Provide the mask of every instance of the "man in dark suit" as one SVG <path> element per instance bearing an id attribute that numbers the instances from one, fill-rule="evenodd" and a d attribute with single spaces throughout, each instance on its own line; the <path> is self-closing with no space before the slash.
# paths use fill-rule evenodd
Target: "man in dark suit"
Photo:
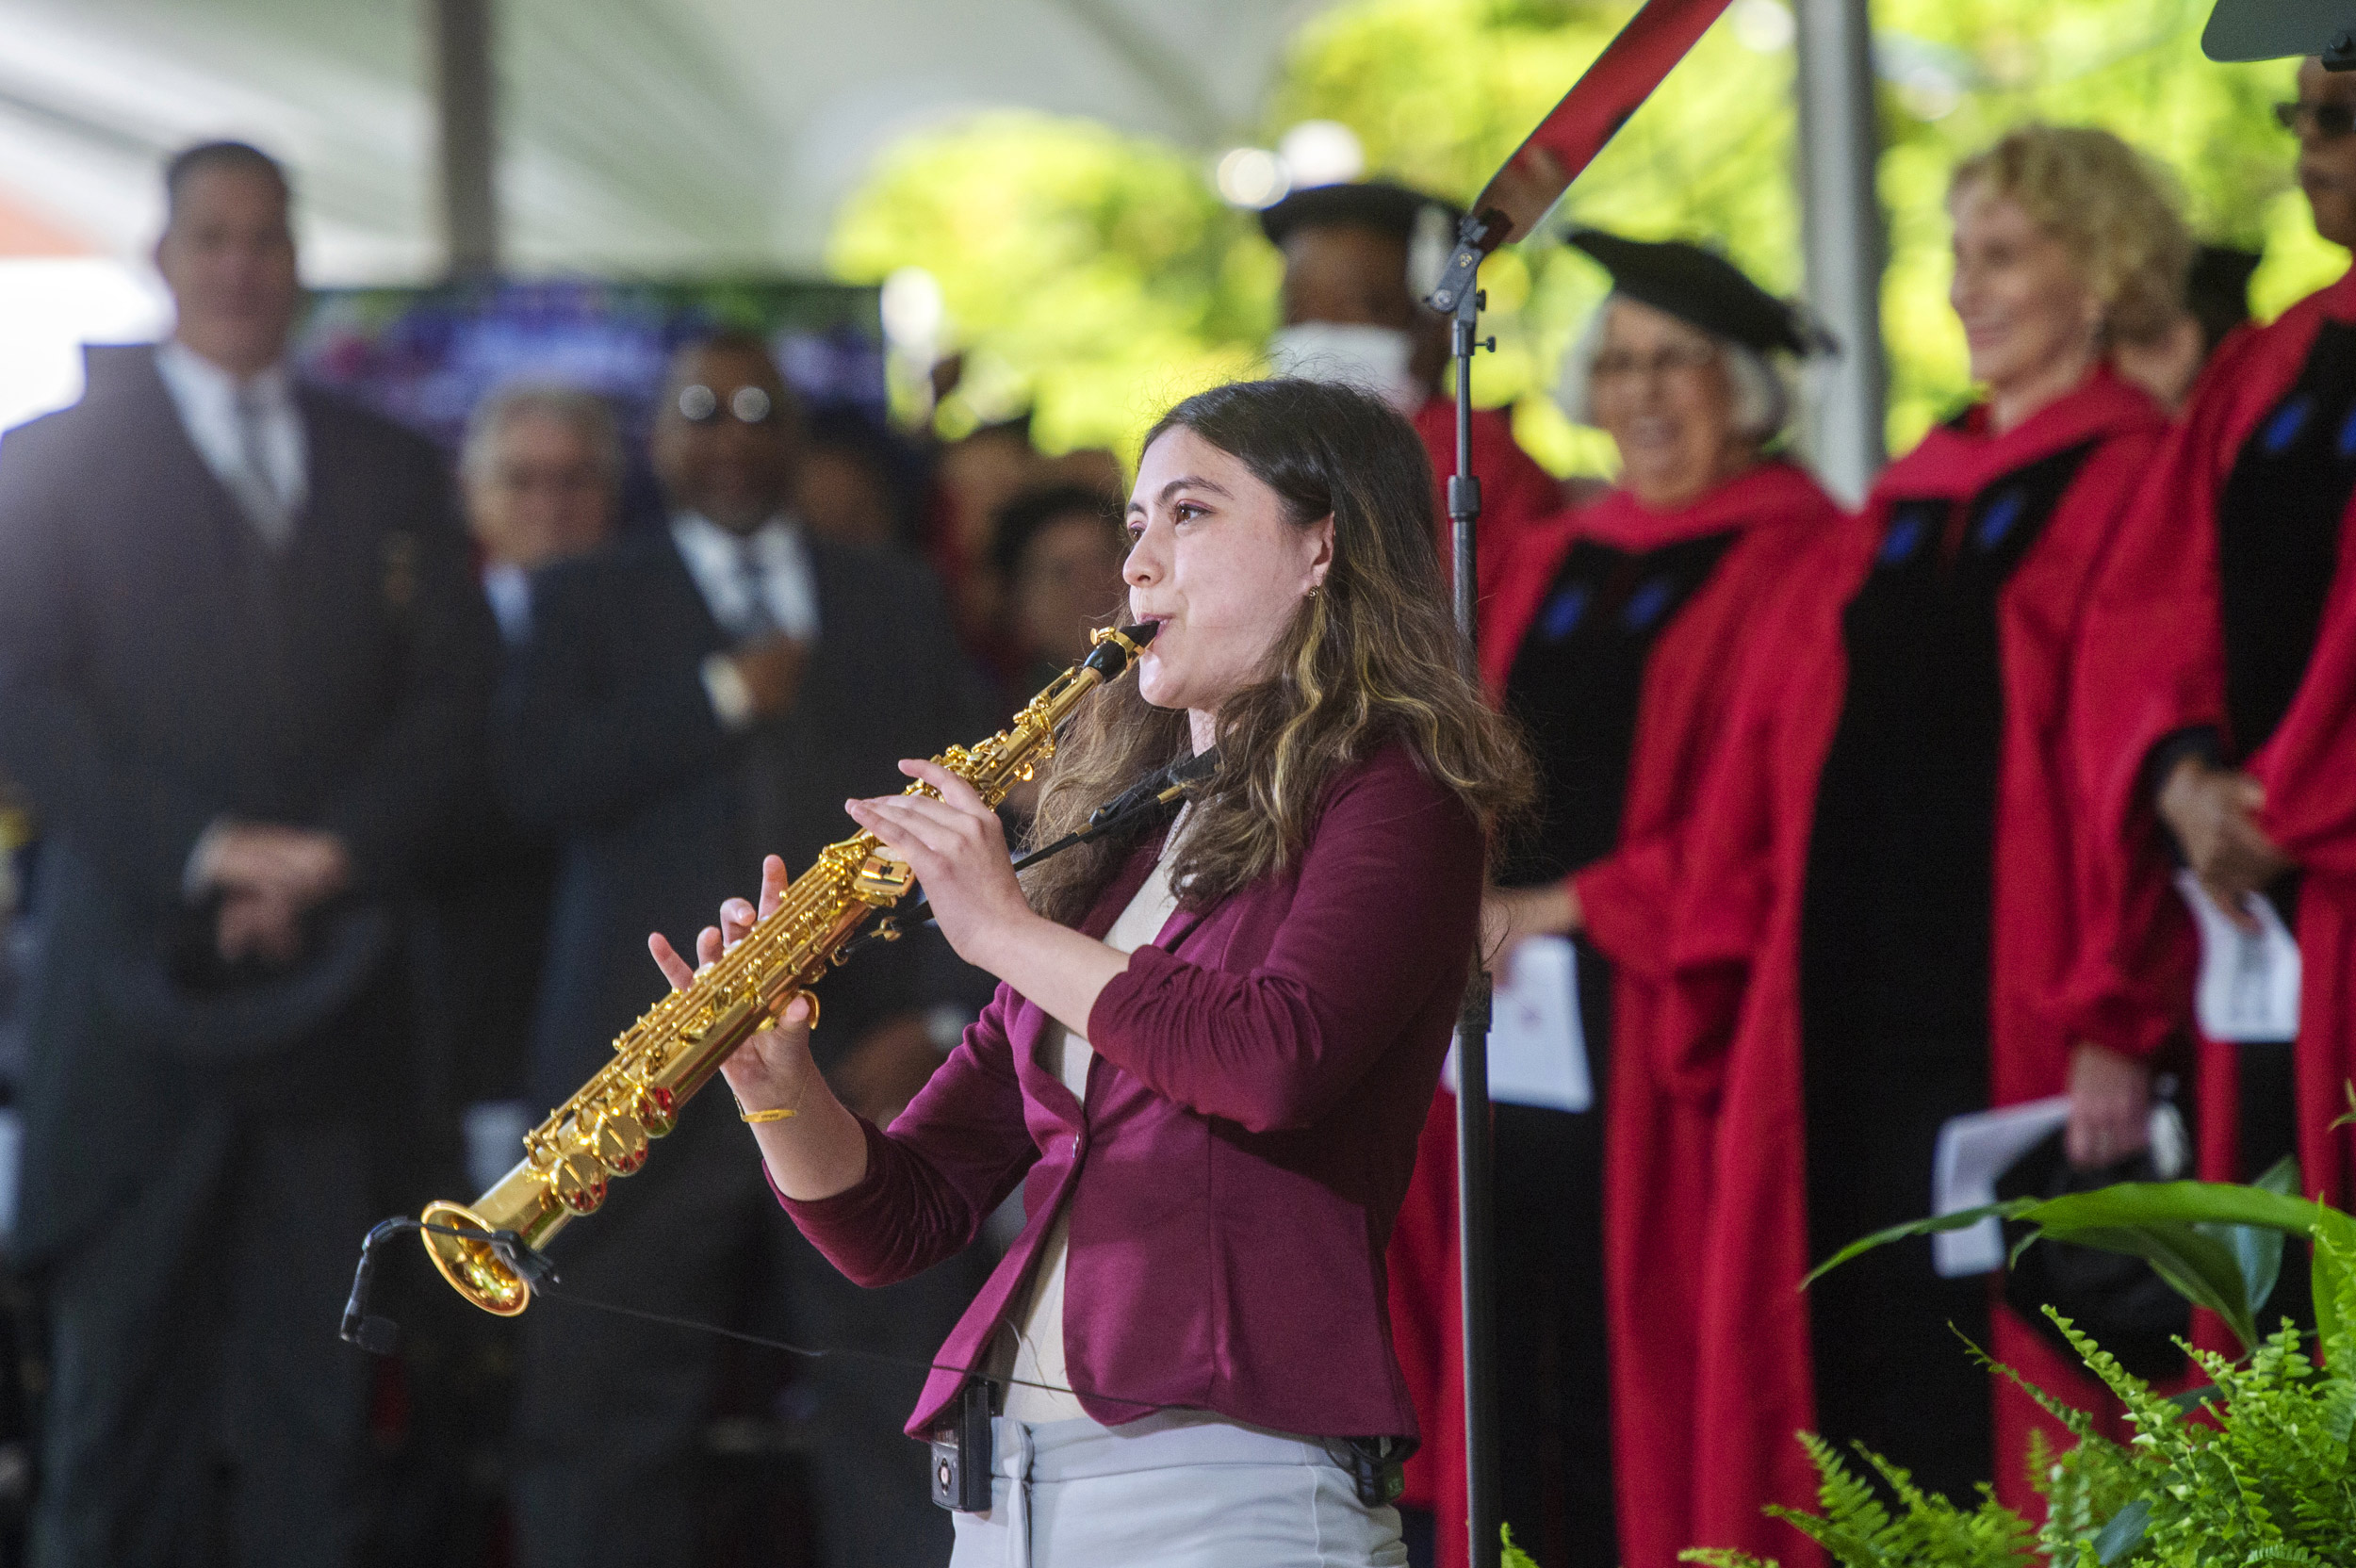
<path id="1" fill-rule="evenodd" d="M 417 437 L 288 379 L 283 356 L 300 297 L 284 174 L 254 148 L 218 142 L 184 152 L 167 170 L 168 220 L 155 259 L 178 308 L 172 338 L 155 348 L 91 351 L 88 390 L 77 406 L 12 432 L 0 450 L 0 763 L 31 795 L 47 833 L 39 909 L 49 953 L 31 997 L 18 1253 L 43 1283 L 54 1344 L 32 1559 L 53 1568 L 199 1561 L 220 1540 L 245 1565 L 342 1564 L 351 1557 L 365 1359 L 335 1337 L 356 1238 L 373 1216 L 367 1155 L 404 1082 L 397 904 L 413 866 L 478 772 L 494 637 L 435 452 Z"/>
<path id="2" fill-rule="evenodd" d="M 758 340 L 718 337 L 677 355 L 659 409 L 652 452 L 672 512 L 667 531 L 550 569 L 534 581 L 532 639 L 499 727 L 498 765 L 517 817 L 564 840 L 533 1061 L 534 1099 L 557 1104 L 610 1056 L 610 1041 L 661 994 L 647 934 L 691 939 L 728 896 L 757 887 L 761 855 L 779 852 L 799 871 L 823 844 L 853 834 L 843 800 L 893 785 L 895 761 L 983 735 L 1001 722 L 955 647 L 939 587 L 913 560 L 814 535 L 788 512 L 802 437 L 798 407 Z M 757 1151 L 724 1092 L 695 1101 L 640 1173 L 615 1183 L 604 1209 L 557 1239 L 567 1290 L 675 1315 L 764 1322 L 808 1344 L 856 1347 L 924 1363 L 976 1281 L 957 1265 L 880 1295 L 851 1288 L 792 1230 L 763 1183 Z M 516 1491 L 521 1560 L 532 1568 L 695 1562 L 695 1494 L 722 1365 L 710 1341 L 553 1304 L 526 1317 Z M 838 1568 L 944 1560 L 950 1530 L 927 1498 L 924 1451 L 899 1432 L 923 1375 L 833 1360 L 802 1370 L 790 1393 L 809 1427 L 825 1560 Z M 866 951 L 824 982 L 821 1062 L 844 1098 L 882 1120 L 903 1105 L 941 1059 L 926 1008 L 954 995 L 945 952 L 913 940 Z"/>

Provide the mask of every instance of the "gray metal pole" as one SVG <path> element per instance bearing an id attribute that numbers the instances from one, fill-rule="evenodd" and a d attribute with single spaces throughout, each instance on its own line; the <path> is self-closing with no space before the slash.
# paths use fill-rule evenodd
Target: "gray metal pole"
<path id="1" fill-rule="evenodd" d="M 496 188 L 496 107 L 492 0 L 428 0 L 433 86 L 436 99 L 437 158 L 447 271 L 452 278 L 487 276 L 496 272 L 499 262 L 499 214 Z"/>
<path id="2" fill-rule="evenodd" d="M 1888 376 L 1882 348 L 1878 297 L 1886 258 L 1886 226 L 1874 182 L 1879 147 L 1868 0 L 1795 0 L 1800 169 L 1807 297 L 1811 308 L 1840 340 L 1841 354 L 1813 370 L 1807 433 L 1820 477 L 1838 498 L 1852 503 L 1861 498 L 1886 460 L 1884 423 Z"/>

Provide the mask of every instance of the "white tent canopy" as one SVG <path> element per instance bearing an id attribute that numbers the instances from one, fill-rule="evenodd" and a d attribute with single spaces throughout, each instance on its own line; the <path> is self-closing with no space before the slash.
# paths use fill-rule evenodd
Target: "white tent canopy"
<path id="1" fill-rule="evenodd" d="M 831 209 L 881 149 L 910 129 L 986 107 L 1021 106 L 1089 117 L 1212 153 L 1251 127 L 1284 41 L 1322 0 L 494 0 L 499 147 L 497 165 L 506 262 L 518 270 L 661 272 L 814 268 Z M 431 54 L 433 0 L 0 0 L 0 193 L 118 256 L 141 250 L 157 225 L 156 167 L 171 149 L 205 136 L 239 135 L 282 155 L 300 181 L 307 272 L 322 284 L 417 279 L 442 269 Z"/>
<path id="2" fill-rule="evenodd" d="M 509 271 L 694 275 L 733 270 L 817 271 L 830 213 L 880 151 L 912 129 L 990 107 L 1035 107 L 1161 137 L 1210 155 L 1249 137 L 1284 41 L 1324 0 L 0 0 L 0 204 L 87 237 L 93 252 L 129 260 L 158 228 L 157 164 L 171 150 L 207 136 L 242 136 L 281 155 L 298 179 L 306 274 L 319 285 L 423 280 L 445 270 L 439 110 L 434 84 L 437 18 L 491 12 L 499 260 Z M 1833 367 L 1809 420 L 1810 443 L 1837 493 L 1857 497 L 1880 463 L 1879 213 L 1874 201 L 1867 0 L 1794 0 L 1803 62 L 1802 191 L 1812 302 L 1861 351 Z M 54 368 L 28 367 L 20 390 L 0 386 L 0 424 L 72 393 L 79 380 L 58 339 Z M 73 282 L 122 315 L 128 270 L 115 279 Z"/>

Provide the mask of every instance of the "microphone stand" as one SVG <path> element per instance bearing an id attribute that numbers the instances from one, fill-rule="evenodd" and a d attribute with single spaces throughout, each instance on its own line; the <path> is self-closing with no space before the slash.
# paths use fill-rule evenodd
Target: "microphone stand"
<path id="1" fill-rule="evenodd" d="M 1492 1008 L 1492 978 L 1481 967 L 1468 988 L 1459 1020 L 1456 1118 L 1468 1532 L 1471 1568 L 1497 1568 L 1501 1558 L 1501 1510 L 1497 1476 L 1495 1261 L 1494 1257 L 1492 1126 L 1486 1053 Z M 1480 260 L 1502 239 L 1509 220 L 1494 210 L 1468 216 L 1431 304 L 1451 318 L 1450 351 L 1455 372 L 1456 470 L 1448 482 L 1455 616 L 1467 670 L 1478 680 L 1477 525 L 1482 503 L 1471 449 L 1471 367 L 1478 349 L 1495 350 L 1496 339 L 1479 340 L 1476 330 L 1486 294 L 1474 285 Z"/>

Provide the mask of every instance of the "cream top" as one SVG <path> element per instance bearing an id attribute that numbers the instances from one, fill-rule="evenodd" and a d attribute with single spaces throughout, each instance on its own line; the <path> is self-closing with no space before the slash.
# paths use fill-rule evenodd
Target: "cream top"
<path id="1" fill-rule="evenodd" d="M 1007 1418 L 1033 1423 L 1089 1418 L 1075 1396 L 1049 1390 L 1069 1388 L 1063 1331 L 1063 1312 L 1069 1247 L 1067 1213 L 1057 1214 L 1034 1267 L 1029 1301 L 1006 1322 L 1014 1342 L 1011 1377 L 1003 1413 Z M 1114 950 L 1127 955 L 1155 938 L 1177 906 L 1169 873 L 1183 819 L 1171 830 L 1155 867 L 1103 939 Z M 1088 1077 L 1093 1054 L 1088 1039 L 1051 1021 L 1039 1041 L 1038 1065 L 1060 1079 L 1085 1105 Z"/>

